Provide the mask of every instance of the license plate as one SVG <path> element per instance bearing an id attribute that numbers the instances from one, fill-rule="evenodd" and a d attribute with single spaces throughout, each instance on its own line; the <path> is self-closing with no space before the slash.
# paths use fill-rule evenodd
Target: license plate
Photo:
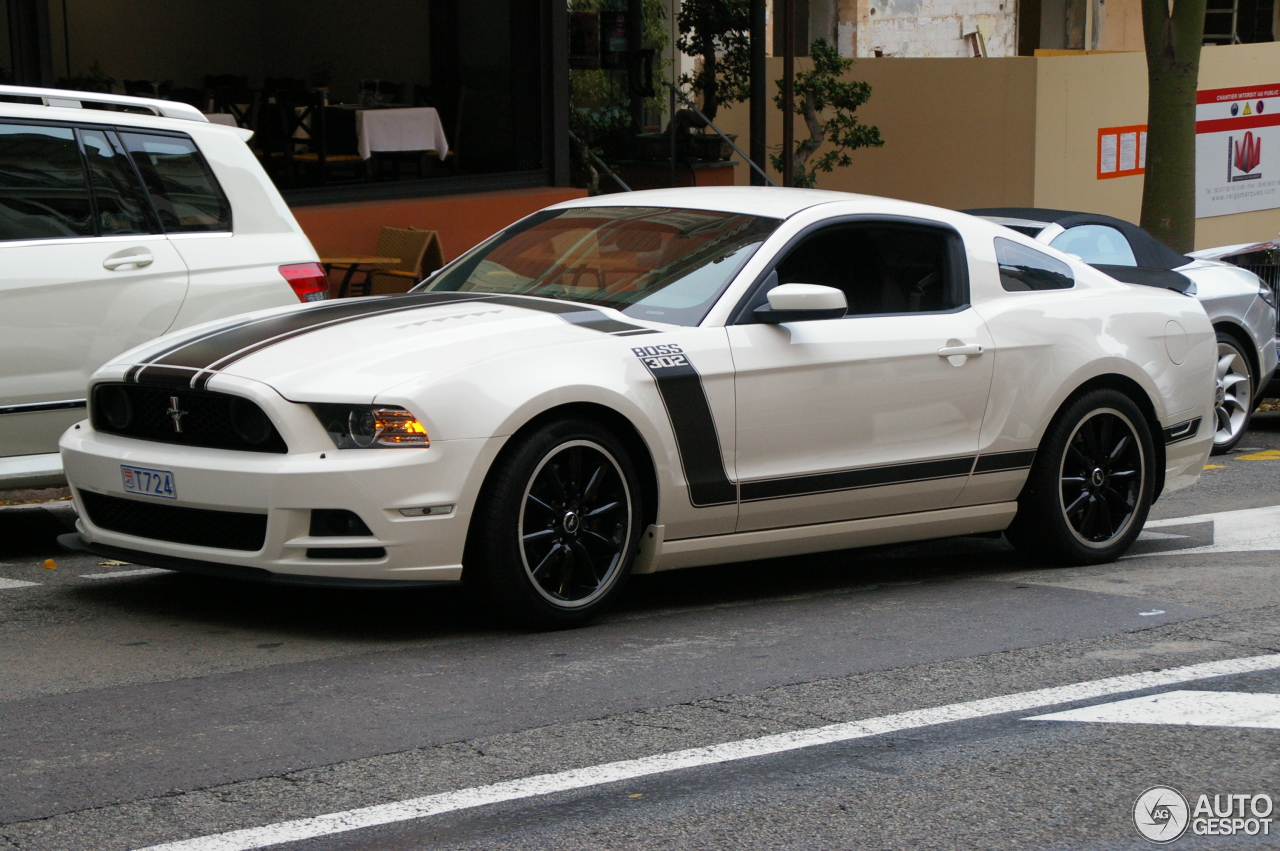
<path id="1" fill-rule="evenodd" d="M 174 475 L 171 471 L 158 469 L 137 467 L 126 465 L 121 465 L 121 471 L 124 489 L 127 493 L 140 494 L 170 499 L 176 499 L 176 491 Z"/>

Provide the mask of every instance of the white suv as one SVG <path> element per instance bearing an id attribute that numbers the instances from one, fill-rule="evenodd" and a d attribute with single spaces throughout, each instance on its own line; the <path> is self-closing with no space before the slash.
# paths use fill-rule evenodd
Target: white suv
<path id="1" fill-rule="evenodd" d="M 315 251 L 246 143 L 252 132 L 208 122 L 197 109 L 177 102 L 0 85 L 0 367 L 0 488 L 55 486 L 63 481 L 57 439 L 68 426 L 84 417 L 85 389 L 93 371 L 115 355 L 168 331 L 248 311 L 326 298 L 329 288 Z"/>

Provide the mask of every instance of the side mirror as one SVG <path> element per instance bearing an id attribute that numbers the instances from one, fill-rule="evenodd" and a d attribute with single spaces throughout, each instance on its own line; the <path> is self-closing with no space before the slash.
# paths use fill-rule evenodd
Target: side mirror
<path id="1" fill-rule="evenodd" d="M 841 318 L 847 313 L 847 301 L 844 293 L 836 288 L 812 284 L 790 283 L 775 287 L 767 293 L 768 303 L 755 309 L 754 314 L 759 322 L 773 324 L 796 321 Z"/>

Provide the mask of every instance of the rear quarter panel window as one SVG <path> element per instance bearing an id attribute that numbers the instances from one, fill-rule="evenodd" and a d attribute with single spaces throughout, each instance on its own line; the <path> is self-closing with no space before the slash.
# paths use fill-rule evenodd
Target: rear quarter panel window
<path id="1" fill-rule="evenodd" d="M 90 236 L 94 233 L 88 184 L 74 131 L 70 128 L 11 124 L 0 124 L 0 240 L 24 240 Z"/>
<path id="2" fill-rule="evenodd" d="M 1074 276 L 1069 265 L 1039 251 L 997 236 L 994 241 L 1002 288 L 1011 292 L 1069 289 L 1074 286 Z"/>
<path id="3" fill-rule="evenodd" d="M 165 231 L 171 233 L 231 231 L 231 209 L 225 195 L 195 144 L 190 138 L 133 132 L 121 132 L 121 137 L 142 176 Z"/>

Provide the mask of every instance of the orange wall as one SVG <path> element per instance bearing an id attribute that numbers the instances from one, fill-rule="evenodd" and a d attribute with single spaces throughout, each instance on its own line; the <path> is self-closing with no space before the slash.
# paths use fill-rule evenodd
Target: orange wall
<path id="1" fill-rule="evenodd" d="M 586 195 L 585 190 L 570 188 L 538 188 L 466 195 L 296 207 L 292 212 L 321 257 L 374 253 L 381 226 L 436 230 L 440 237 L 445 259 L 451 260 L 479 242 L 516 220 L 549 205 Z"/>

